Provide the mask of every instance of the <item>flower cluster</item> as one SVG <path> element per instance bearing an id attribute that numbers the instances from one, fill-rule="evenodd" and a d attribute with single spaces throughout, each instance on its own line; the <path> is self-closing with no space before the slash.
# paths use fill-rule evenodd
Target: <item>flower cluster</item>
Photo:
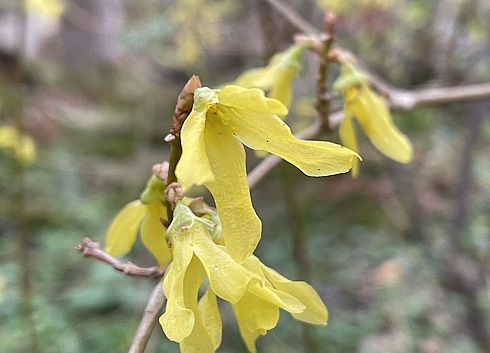
<path id="1" fill-rule="evenodd" d="M 280 307 L 289 312 L 297 319 L 314 324 L 326 325 L 328 315 L 327 309 L 314 289 L 304 282 L 292 282 L 264 265 L 254 256 L 249 256 L 241 266 L 229 254 L 226 247 L 215 243 L 210 233 L 213 227 L 208 219 L 195 216 L 191 209 L 179 201 L 174 212 L 175 217 L 167 232 L 170 236 L 174 257 L 164 279 L 163 287 L 168 300 L 167 307 L 159 322 L 168 338 L 179 343 L 182 353 L 213 352 L 220 346 L 222 326 L 217 301 L 217 296 L 231 303 L 239 324 L 240 332 L 250 352 L 256 352 L 255 341 L 259 335 L 264 335 L 278 323 Z M 206 292 L 198 302 L 198 291 L 207 276 L 208 280 Z"/>
<path id="2" fill-rule="evenodd" d="M 334 143 L 319 141 L 304 141 L 293 136 L 289 128 L 279 117 L 287 114 L 288 110 L 281 102 L 264 96 L 263 90 L 249 89 L 231 85 L 219 90 L 213 90 L 205 87 L 196 89 L 194 96 L 194 108 L 184 123 L 181 131 L 182 145 L 182 156 L 176 170 L 179 183 L 186 189 L 194 185 L 205 185 L 212 194 L 222 222 L 224 242 L 230 254 L 237 262 L 242 263 L 253 253 L 261 237 L 261 223 L 252 206 L 245 165 L 245 145 L 255 150 L 262 150 L 275 154 L 297 167 L 309 176 L 325 176 L 346 172 L 350 170 L 355 159 L 359 158 L 357 153 Z"/>

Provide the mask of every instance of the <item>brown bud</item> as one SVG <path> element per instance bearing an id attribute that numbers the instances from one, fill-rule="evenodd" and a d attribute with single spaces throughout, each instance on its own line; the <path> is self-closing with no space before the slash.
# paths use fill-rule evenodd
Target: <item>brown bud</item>
<path id="1" fill-rule="evenodd" d="M 331 36 L 333 36 L 335 32 L 336 22 L 336 15 L 332 12 L 326 12 L 324 16 L 323 24 L 324 28 L 324 32 Z"/>
<path id="2" fill-rule="evenodd" d="M 169 162 L 165 161 L 164 162 L 157 164 L 153 165 L 152 170 L 154 175 L 164 182 L 165 185 L 167 185 L 169 166 Z"/>
<path id="3" fill-rule="evenodd" d="M 165 190 L 165 194 L 168 201 L 171 203 L 172 209 L 175 208 L 176 202 L 177 200 L 181 200 L 184 196 L 184 193 L 182 188 L 181 185 L 176 182 L 172 182 Z"/>
<path id="4" fill-rule="evenodd" d="M 193 75 L 186 84 L 178 98 L 173 118 L 173 127 L 170 132 L 173 135 L 178 138 L 180 135 L 180 131 L 183 124 L 185 120 L 190 113 L 192 109 L 195 89 L 200 88 L 201 84 L 199 77 L 195 75 Z"/>

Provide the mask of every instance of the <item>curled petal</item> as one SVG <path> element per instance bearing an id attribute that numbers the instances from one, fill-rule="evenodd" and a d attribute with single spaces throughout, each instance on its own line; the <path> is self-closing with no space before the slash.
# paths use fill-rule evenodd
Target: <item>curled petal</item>
<path id="1" fill-rule="evenodd" d="M 157 260 L 160 266 L 166 265 L 171 259 L 172 255 L 170 250 L 168 247 L 165 236 L 165 228 L 160 221 L 160 217 L 166 217 L 167 213 L 166 208 L 158 199 L 147 206 L 147 215 L 143 220 L 141 226 L 140 233 L 142 240 L 145 245 Z"/>
<path id="2" fill-rule="evenodd" d="M 354 98 L 347 99 L 347 96 L 353 96 L 345 92 L 346 99 L 345 104 L 347 109 L 356 116 L 366 134 L 377 149 L 388 157 L 400 163 L 407 163 L 411 162 L 413 155 L 413 148 L 411 143 L 405 135 L 394 125 L 389 111 L 383 98 L 370 90 L 365 84 L 361 87 L 354 87 L 349 90 L 356 90 Z"/>
<path id="3" fill-rule="evenodd" d="M 283 292 L 272 287 L 254 285 L 249 288 L 249 292 L 253 293 L 258 297 L 266 301 L 291 313 L 300 313 L 305 310 L 305 305 L 292 295 L 286 292 Z"/>
<path id="4" fill-rule="evenodd" d="M 279 317 L 279 307 L 249 292 L 234 306 L 233 306 L 238 323 L 240 327 L 245 329 L 249 332 L 256 332 L 265 335 L 267 331 L 275 327 L 277 324 Z"/>
<path id="5" fill-rule="evenodd" d="M 221 123 L 213 117 L 213 119 L 208 119 L 205 132 L 205 140 L 207 155 L 215 176 L 215 182 L 205 184 L 214 197 L 222 225 L 225 244 L 230 254 L 237 262 L 241 263 L 253 253 L 261 237 L 261 223 L 252 206 L 246 172 L 244 148 L 234 135 L 230 127 Z"/>
<path id="6" fill-rule="evenodd" d="M 283 116 L 288 114 L 288 109 L 279 101 L 275 99 L 266 98 L 262 90 L 254 88 L 248 89 L 233 85 L 229 85 L 224 87 L 218 96 L 221 104 L 227 107 L 235 108 L 257 113 L 272 114 Z"/>
<path id="7" fill-rule="evenodd" d="M 246 112 L 237 109 L 233 111 L 234 113 L 233 122 L 236 134 L 243 143 L 253 149 L 260 150 L 264 150 L 277 155 L 302 170 L 306 175 L 313 176 L 324 176 L 347 172 L 352 167 L 354 158 L 360 158 L 357 154 L 349 149 L 333 143 L 320 141 L 307 141 L 301 140 L 293 136 L 288 126 L 280 119 L 276 116 L 263 114 Z"/>
<path id="8" fill-rule="evenodd" d="M 353 124 L 351 115 L 346 109 L 344 112 L 344 117 L 340 124 L 339 129 L 339 134 L 342 144 L 348 148 L 356 152 L 358 151 L 358 146 L 356 134 Z M 352 168 L 352 175 L 355 179 L 358 175 L 359 171 L 359 161 L 354 158 Z"/>
<path id="9" fill-rule="evenodd" d="M 172 233 L 172 244 L 174 248 L 174 258 L 167 272 L 163 282 L 163 290 L 168 299 L 166 310 L 159 320 L 164 332 L 170 340 L 180 342 L 190 335 L 195 325 L 196 320 L 194 312 L 189 306 L 190 304 L 185 302 L 185 297 L 188 290 L 185 286 L 184 280 L 190 263 L 193 257 L 193 250 L 186 232 L 181 233 L 174 231 Z M 197 306 L 197 293 L 195 300 Z"/>
<path id="10" fill-rule="evenodd" d="M 208 277 L 212 289 L 219 297 L 232 303 L 238 302 L 244 295 L 251 282 L 256 280 L 254 274 L 238 264 L 224 249 L 224 247 L 216 245 L 212 240 L 207 231 L 203 228 L 201 224 L 197 223 L 193 226 L 194 231 L 192 240 L 195 254 L 202 263 Z"/>
<path id="11" fill-rule="evenodd" d="M 187 270 L 184 281 L 184 286 L 185 290 L 183 294 L 186 307 L 193 311 L 195 321 L 191 333 L 180 342 L 180 349 L 181 353 L 193 353 L 197 352 L 208 353 L 215 353 L 215 343 L 204 325 L 203 319 L 199 314 L 197 300 L 199 288 L 204 278 L 204 273 L 203 268 L 198 259 L 194 256 Z"/>
<path id="12" fill-rule="evenodd" d="M 305 282 L 299 281 L 291 281 L 278 273 L 274 270 L 263 265 L 262 266 L 262 270 L 264 274 L 272 284 L 276 290 L 291 294 L 305 306 L 304 310 L 298 313 L 291 313 L 295 318 L 312 324 L 326 325 L 328 317 L 328 312 L 326 307 L 318 294 L 310 285 Z"/>
<path id="13" fill-rule="evenodd" d="M 106 235 L 106 244 L 105 251 L 111 255 L 117 257 L 127 254 L 131 249 L 136 239 L 138 229 L 141 221 L 145 215 L 146 211 L 146 205 L 142 204 L 138 199 L 129 203 L 117 214 L 109 228 L 109 229 Z"/>
<path id="14" fill-rule="evenodd" d="M 219 347 L 222 337 L 222 324 L 216 296 L 214 292 L 212 291 L 209 285 L 203 297 L 199 300 L 198 307 L 198 313 L 203 325 L 210 337 L 215 349 Z"/>
<path id="15" fill-rule="evenodd" d="M 184 189 L 188 189 L 193 185 L 200 185 L 214 181 L 214 175 L 207 157 L 204 139 L 204 131 L 206 123 L 206 118 L 207 110 L 197 111 L 194 109 L 184 122 L 181 132 L 182 146 L 182 155 L 176 169 L 176 175 L 180 184 Z"/>

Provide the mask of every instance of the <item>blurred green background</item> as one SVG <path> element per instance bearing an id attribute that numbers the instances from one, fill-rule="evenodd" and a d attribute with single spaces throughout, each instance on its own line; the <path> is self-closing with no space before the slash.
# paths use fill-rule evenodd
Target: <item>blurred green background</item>
<path id="1" fill-rule="evenodd" d="M 113 216 L 127 202 L 137 198 L 151 172 L 151 166 L 168 158 L 169 147 L 163 139 L 170 129 L 177 96 L 191 74 L 199 75 L 204 86 L 216 86 L 233 80 L 244 69 L 264 65 L 273 54 L 290 46 L 297 31 L 267 0 L 206 0 L 156 1 L 102 0 L 32 1 L 0 0 L 0 125 L 13 124 L 36 141 L 38 155 L 32 165 L 21 169 L 7 153 L 0 154 L 0 352 L 33 352 L 107 353 L 127 351 L 155 281 L 127 277 L 98 261 L 84 258 L 74 248 L 84 236 L 101 242 Z M 325 328 L 302 325 L 283 312 L 278 326 L 257 342 L 258 352 L 463 353 L 490 352 L 489 324 L 490 320 L 489 260 L 490 242 L 490 103 L 486 101 L 428 106 L 393 115 L 398 126 L 410 137 L 415 149 L 414 161 L 408 165 L 393 163 L 378 153 L 361 133 L 360 141 L 363 160 L 359 180 L 346 175 L 315 179 L 308 178 L 287 164 L 279 166 L 252 191 L 253 202 L 265 228 L 256 253 L 264 263 L 290 278 L 308 280 L 317 289 L 330 310 L 329 324 Z M 378 75 L 395 86 L 408 90 L 432 85 L 451 86 L 490 81 L 490 2 L 483 0 L 407 0 L 283 1 L 320 29 L 325 8 L 337 13 L 337 40 Z M 312 53 L 305 53 L 303 70 L 294 83 L 295 97 L 288 122 L 296 132 L 308 126 L 315 117 L 313 107 L 318 60 Z M 220 302 L 225 333 L 219 352 L 245 352 L 230 306 Z M 146 352 L 178 352 L 178 346 L 165 338 L 158 324 Z M 140 242 L 126 259 L 144 267 L 156 264 Z M 260 161 L 253 153 L 248 153 L 249 171 Z M 330 82 L 337 76 L 339 67 L 331 64 Z M 336 131 L 323 137 L 338 142 Z M 333 95 L 334 106 L 341 106 L 340 96 Z"/>

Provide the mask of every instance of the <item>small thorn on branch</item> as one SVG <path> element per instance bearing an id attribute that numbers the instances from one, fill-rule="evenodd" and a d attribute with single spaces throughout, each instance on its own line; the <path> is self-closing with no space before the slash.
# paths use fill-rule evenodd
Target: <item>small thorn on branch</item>
<path id="1" fill-rule="evenodd" d="M 166 271 L 166 267 L 157 267 L 155 266 L 146 268 L 142 268 L 130 262 L 124 263 L 100 249 L 99 243 L 95 242 L 88 238 L 83 238 L 81 243 L 76 246 L 76 250 L 82 253 L 84 257 L 91 257 L 97 259 L 110 265 L 115 269 L 127 275 L 139 277 L 156 278 L 162 277 Z"/>

